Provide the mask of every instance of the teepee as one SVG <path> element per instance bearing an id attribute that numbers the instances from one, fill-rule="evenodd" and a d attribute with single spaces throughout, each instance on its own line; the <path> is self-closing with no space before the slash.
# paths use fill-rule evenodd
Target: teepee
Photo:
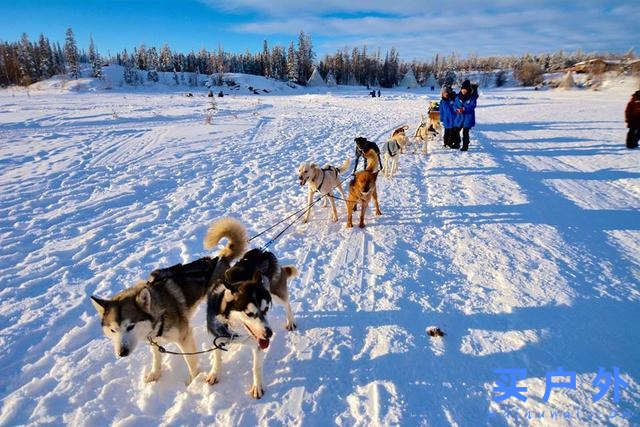
<path id="1" fill-rule="evenodd" d="M 329 71 L 327 74 L 326 79 L 326 85 L 332 87 L 337 86 L 337 84 L 335 76 L 334 76 L 333 72 Z"/>
<path id="2" fill-rule="evenodd" d="M 315 67 L 307 83 L 307 86 L 314 87 L 322 86 L 326 86 L 326 83 L 325 83 L 317 69 Z"/>
<path id="3" fill-rule="evenodd" d="M 569 70 L 563 78 L 559 85 L 559 88 L 566 89 L 571 89 L 575 87 L 575 82 L 572 74 Z"/>
<path id="4" fill-rule="evenodd" d="M 425 84 L 425 88 L 426 86 L 428 90 L 431 90 L 431 87 L 433 87 L 435 91 L 439 90 L 439 85 L 433 74 L 431 74 L 427 80 Z"/>
<path id="5" fill-rule="evenodd" d="M 405 75 L 401 81 L 398 86 L 404 88 L 414 88 L 418 87 L 418 85 L 417 81 L 413 72 L 413 70 L 409 69 L 409 70 Z"/>

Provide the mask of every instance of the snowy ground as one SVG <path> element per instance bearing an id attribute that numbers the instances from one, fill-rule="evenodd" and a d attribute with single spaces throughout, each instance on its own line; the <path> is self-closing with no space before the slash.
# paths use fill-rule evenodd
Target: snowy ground
<path id="1" fill-rule="evenodd" d="M 271 315 L 276 334 L 265 361 L 266 394 L 260 401 L 249 399 L 250 353 L 239 347 L 226 354 L 222 380 L 212 388 L 200 377 L 186 388 L 186 367 L 181 359 L 166 357 L 164 374 L 155 385 L 141 381 L 151 355 L 142 344 L 131 357 L 117 360 L 89 301 L 89 295 L 110 296 L 157 268 L 206 256 L 201 244 L 207 225 L 223 215 L 239 217 L 254 234 L 303 204 L 305 192 L 296 183 L 295 169 L 301 161 L 338 164 L 352 154 L 352 138 L 360 134 L 381 142 L 397 124 L 410 123 L 412 132 L 428 97 L 418 92 L 393 92 L 373 101 L 361 90 L 338 90 L 331 94 L 224 97 L 212 125 L 205 125 L 202 117 L 208 101 L 201 92 L 191 99 L 176 93 L 79 93 L 0 91 L 0 349 L 0 424 L 147 425 L 222 424 L 343 424 L 464 425 L 549 424 L 552 411 L 562 411 L 554 424 L 640 424 L 640 304 L 640 153 L 625 150 L 623 111 L 631 89 L 615 87 L 602 92 L 506 90 L 482 93 L 469 153 L 447 151 L 435 143 L 427 156 L 403 154 L 397 178 L 379 181 L 382 217 L 368 219 L 367 229 L 345 230 L 344 206 L 339 205 L 340 223 L 329 223 L 327 214 L 318 206 L 308 226 L 298 225 L 272 247 L 282 262 L 296 264 L 302 274 L 292 282 L 292 300 L 300 331 L 283 331 L 284 313 L 279 307 Z M 492 402 L 495 369 L 526 368 L 527 401 Z M 601 366 L 609 371 L 617 365 L 628 384 L 615 404 L 612 389 L 595 404 L 592 382 Z M 549 402 L 543 402 L 546 372 L 560 367 L 576 373 L 576 390 L 553 389 Z M 202 306 L 195 316 L 198 344 L 207 347 Z M 448 334 L 443 338 L 430 338 L 425 331 L 435 325 Z M 546 412 L 543 420 L 526 419 L 527 411 Z M 209 369 L 209 358 L 200 358 L 202 368 Z"/>

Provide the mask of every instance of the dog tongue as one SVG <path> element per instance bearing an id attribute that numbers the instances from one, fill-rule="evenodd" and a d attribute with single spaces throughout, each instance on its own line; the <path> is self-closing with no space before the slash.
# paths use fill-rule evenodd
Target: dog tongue
<path id="1" fill-rule="evenodd" d="M 267 339 L 259 339 L 259 345 L 262 350 L 267 349 L 269 345 L 269 340 Z"/>

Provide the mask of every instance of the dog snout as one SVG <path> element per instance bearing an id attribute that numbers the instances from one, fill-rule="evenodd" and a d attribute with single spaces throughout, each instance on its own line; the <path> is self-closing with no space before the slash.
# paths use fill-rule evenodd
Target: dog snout
<path id="1" fill-rule="evenodd" d="M 130 350 L 127 348 L 121 348 L 118 354 L 121 357 L 126 357 L 128 354 L 129 356 Z"/>
<path id="2" fill-rule="evenodd" d="M 267 339 L 269 339 L 273 336 L 273 332 L 271 328 L 267 327 L 266 329 L 265 327 L 265 331 Z"/>

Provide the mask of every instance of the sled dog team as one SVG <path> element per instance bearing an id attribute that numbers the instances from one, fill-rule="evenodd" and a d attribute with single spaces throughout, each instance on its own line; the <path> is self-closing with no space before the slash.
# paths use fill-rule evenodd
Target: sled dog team
<path id="1" fill-rule="evenodd" d="M 91 296 L 91 300 L 100 318 L 103 334 L 111 340 L 115 354 L 120 357 L 125 357 L 132 353 L 140 342 L 149 342 L 152 355 L 151 369 L 143 376 L 146 383 L 160 379 L 162 367 L 161 345 L 175 343 L 183 355 L 190 376 L 187 385 L 200 373 L 197 354 L 191 319 L 201 301 L 206 300 L 206 330 L 214 337 L 220 337 L 246 344 L 251 348 L 253 357 L 252 369 L 253 377 L 249 395 L 257 400 L 263 396 L 263 357 L 273 335 L 267 316 L 274 300 L 284 306 L 286 315 L 285 329 L 292 331 L 296 326 L 289 300 L 288 281 L 299 272 L 294 266 L 281 266 L 274 253 L 261 249 L 247 249 L 248 238 L 244 225 L 232 218 L 222 218 L 211 225 L 204 238 L 204 248 L 213 249 L 223 238 L 228 241 L 215 257 L 207 256 L 186 264 L 180 264 L 152 271 L 148 279 L 139 282 L 108 299 Z M 376 214 L 380 215 L 376 184 L 378 174 L 382 169 L 388 177 L 393 176 L 398 169 L 398 155 L 410 147 L 411 142 L 405 133 L 409 127 L 405 125 L 393 131 L 390 138 L 384 145 L 384 170 L 378 145 L 362 137 L 355 138 L 355 164 L 346 195 L 339 175 L 347 171 L 350 163 L 348 159 L 339 167 L 328 165 L 321 168 L 313 163 L 302 163 L 298 169 L 299 184 L 308 187 L 307 207 L 304 222 L 309 220 L 313 196 L 317 192 L 330 202 L 333 221 L 338 220 L 333 189 L 337 190 L 346 203 L 347 227 L 353 227 L 352 214 L 360 204 L 359 226 L 363 228 L 368 203 L 373 200 Z M 413 138 L 422 141 L 425 153 L 427 141 L 435 139 L 440 132 L 438 116 L 430 111 L 427 121 L 424 117 Z M 223 349 L 217 347 L 211 353 L 211 369 L 204 379 L 212 386 L 220 381 Z M 450 103 L 463 113 L 472 104 L 455 101 Z M 449 92 L 445 88 L 440 107 L 451 100 Z M 449 126 L 443 121 L 446 145 Z M 364 170 L 357 171 L 360 158 L 364 160 Z M 463 122 L 464 126 L 473 126 L 473 122 Z"/>

